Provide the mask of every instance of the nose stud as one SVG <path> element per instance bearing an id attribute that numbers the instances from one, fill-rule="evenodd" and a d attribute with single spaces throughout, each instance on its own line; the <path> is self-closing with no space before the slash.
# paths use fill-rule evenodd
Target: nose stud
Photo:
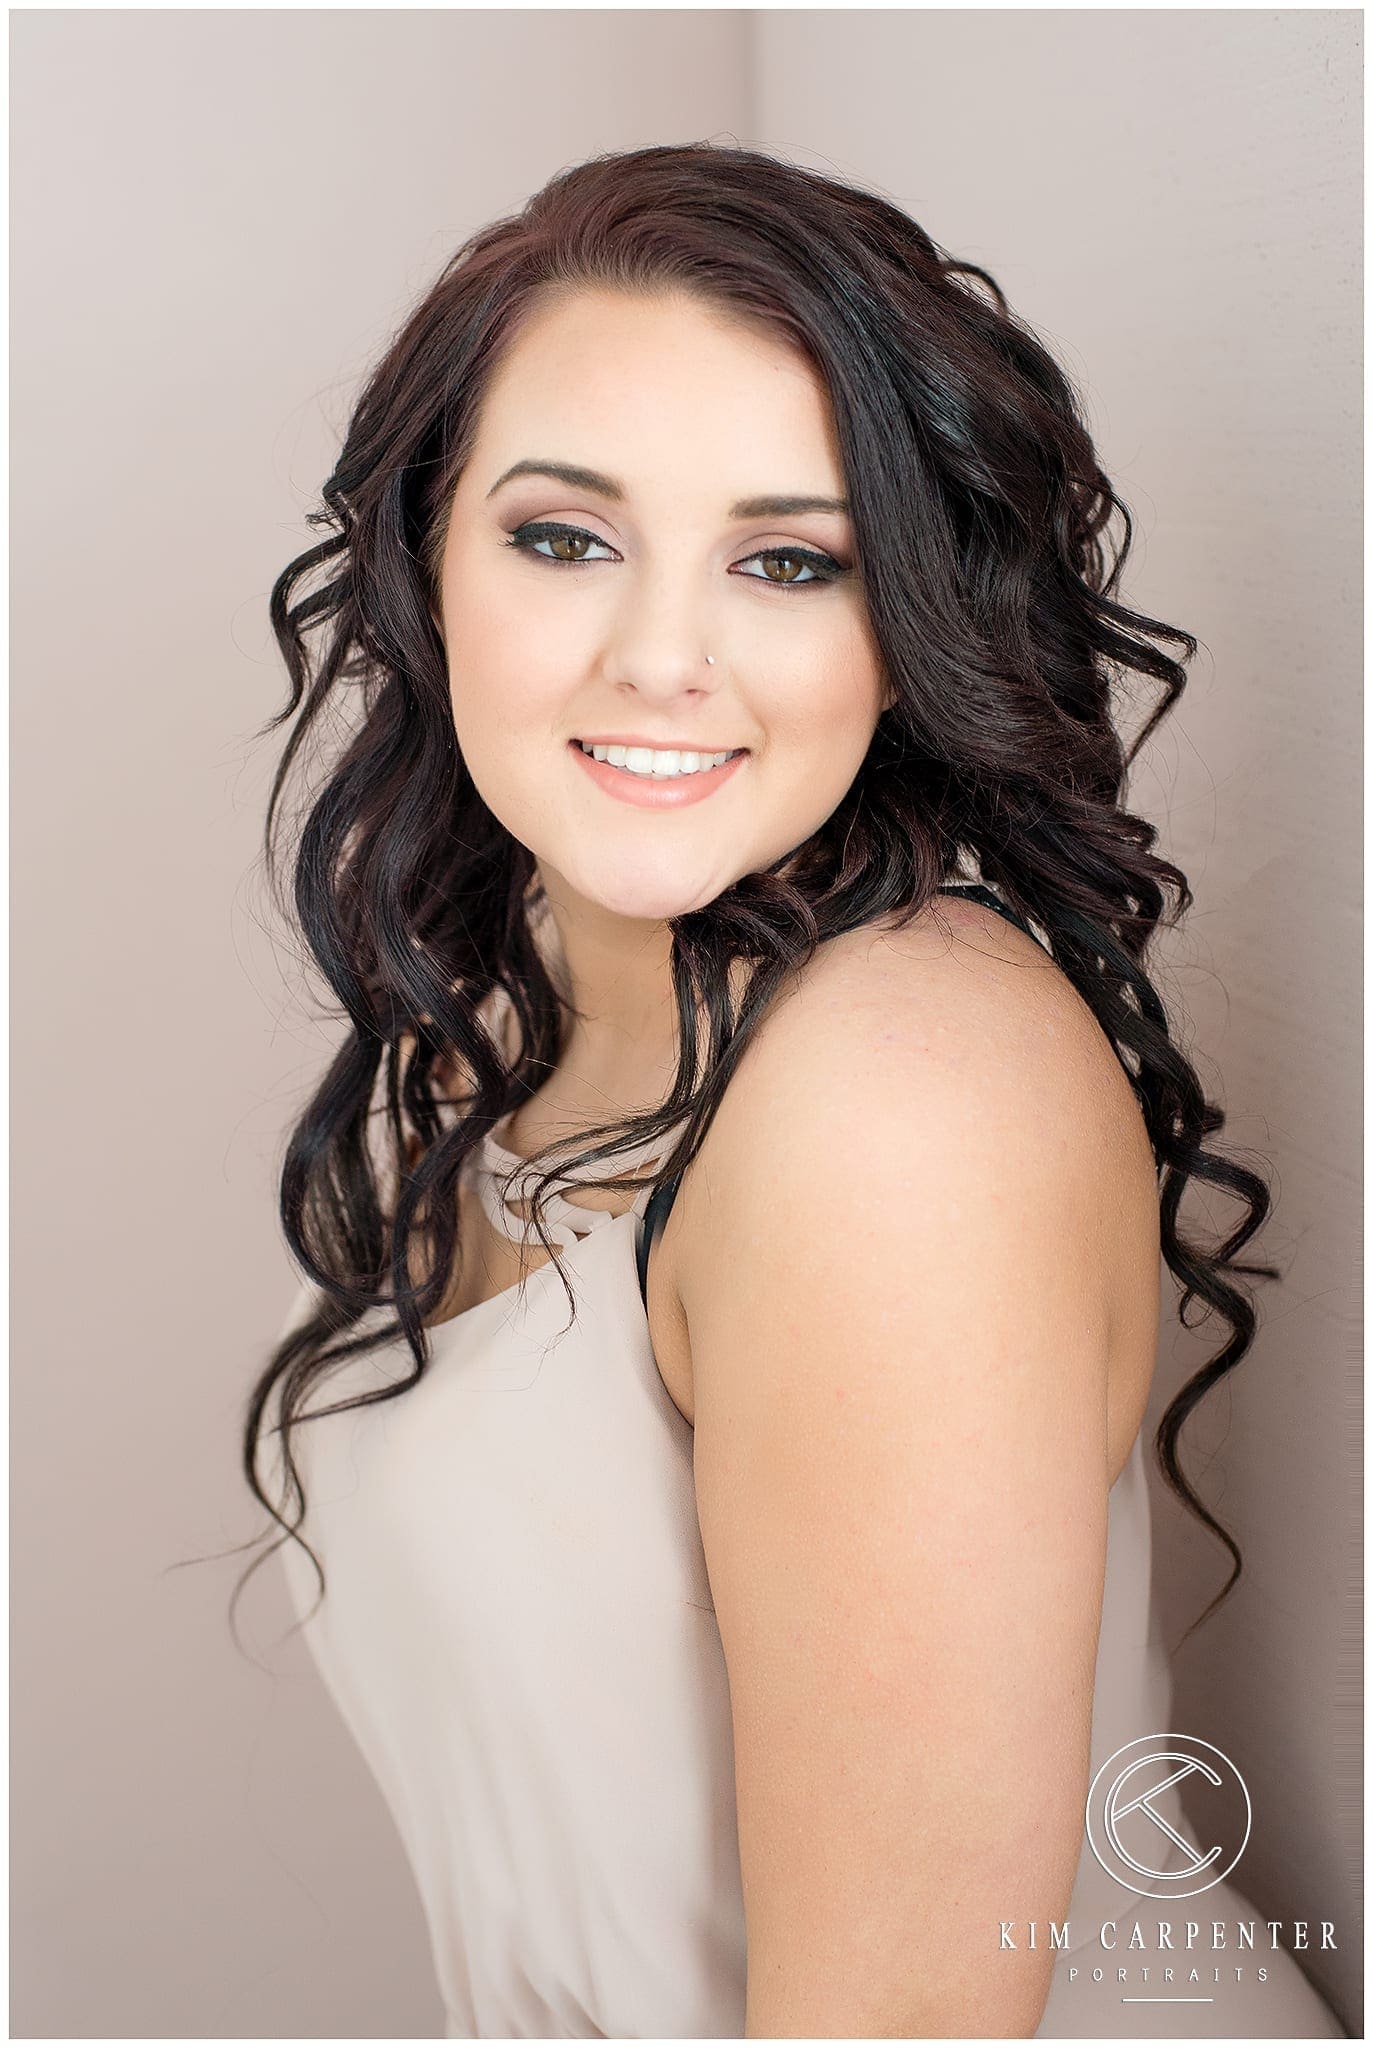
<path id="1" fill-rule="evenodd" d="M 714 657 L 708 655 L 705 657 L 708 665 L 714 665 Z"/>

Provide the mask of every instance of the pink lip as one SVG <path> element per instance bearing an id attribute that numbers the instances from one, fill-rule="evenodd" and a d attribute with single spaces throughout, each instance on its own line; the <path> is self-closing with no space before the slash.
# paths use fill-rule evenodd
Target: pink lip
<path id="1" fill-rule="evenodd" d="M 567 743 L 580 765 L 605 792 L 623 802 L 643 808 L 674 808 L 700 801 L 718 789 L 748 758 L 747 752 L 740 752 L 716 768 L 681 777 L 656 777 L 640 775 L 593 759 L 574 738 Z M 600 745 L 643 744 L 639 742 L 598 739 L 587 743 Z"/>
<path id="2" fill-rule="evenodd" d="M 576 739 L 586 746 L 608 746 L 644 747 L 654 751 L 690 751 L 703 754 L 743 751 L 721 745 L 707 746 L 696 740 L 679 740 L 619 734 L 606 735 L 577 735 Z"/>

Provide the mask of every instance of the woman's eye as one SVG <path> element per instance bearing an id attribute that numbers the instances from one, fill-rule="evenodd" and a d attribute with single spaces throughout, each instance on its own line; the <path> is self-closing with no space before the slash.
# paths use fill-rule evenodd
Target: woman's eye
<path id="1" fill-rule="evenodd" d="M 766 581 L 782 587 L 832 582 L 846 573 L 841 564 L 821 553 L 803 548 L 768 549 L 746 559 L 741 568 L 752 562 L 781 564 L 785 573 L 778 575 L 749 576 L 747 580 Z"/>
<path id="2" fill-rule="evenodd" d="M 603 548 L 613 555 L 607 544 L 586 530 L 556 522 L 528 522 L 508 537 L 507 544 L 531 553 L 539 554 L 540 558 L 574 566 L 589 559 L 586 546 Z M 549 543 L 554 552 L 545 555 L 540 545 L 543 541 Z M 570 548 L 572 552 L 562 552 L 563 548 Z"/>

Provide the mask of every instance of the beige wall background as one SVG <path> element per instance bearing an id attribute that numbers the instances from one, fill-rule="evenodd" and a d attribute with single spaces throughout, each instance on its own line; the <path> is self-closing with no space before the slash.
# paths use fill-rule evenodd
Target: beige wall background
<path id="1" fill-rule="evenodd" d="M 12 2036 L 426 2038 L 441 2027 L 420 1906 L 382 1801 L 313 1675 L 269 1563 L 239 1609 L 255 1663 L 231 1644 L 225 1603 L 246 1557 L 176 1568 L 255 1533 L 236 1451 L 242 1401 L 284 1316 L 293 1283 L 275 1222 L 275 1178 L 285 1131 L 326 1046 L 292 941 L 271 929 L 255 863 L 272 751 L 249 740 L 285 690 L 265 611 L 270 581 L 296 551 L 366 364 L 463 235 L 592 151 L 708 136 L 760 145 L 886 190 L 950 249 L 987 265 L 1084 383 L 1106 465 L 1138 519 L 1129 601 L 1203 639 L 1184 702 L 1153 746 L 1133 793 L 1199 898 L 1163 978 L 1232 1140 L 1273 1162 L 1279 1202 L 1259 1252 L 1285 1267 L 1254 1354 L 1189 1425 L 1191 1469 L 1246 1553 L 1238 1590 L 1178 1656 L 1176 1726 L 1219 1743 L 1245 1771 L 1256 1823 L 1238 1878 L 1267 1918 L 1334 1918 L 1341 1947 L 1309 1968 L 1355 2033 L 1360 2027 L 1359 1495 L 1361 11 L 12 11 L 13 1278 Z M 1156 1488 L 1157 1584 L 1170 1641 L 1222 1583 L 1225 1553 Z M 1216 1338 L 1179 1332 L 1169 1288 L 1156 1414 Z"/>

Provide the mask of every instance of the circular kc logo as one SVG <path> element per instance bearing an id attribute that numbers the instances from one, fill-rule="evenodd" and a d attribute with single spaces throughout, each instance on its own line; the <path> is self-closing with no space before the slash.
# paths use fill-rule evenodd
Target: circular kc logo
<path id="1" fill-rule="evenodd" d="M 1121 1747 L 1098 1769 L 1089 1791 L 1086 1813 L 1087 1836 L 1097 1860 L 1110 1875 L 1136 1893 L 1142 1889 L 1159 1898 L 1185 1899 L 1211 1888 L 1235 1867 L 1248 1841 L 1253 1813 L 1247 1788 L 1237 1767 L 1219 1749 L 1194 1737 L 1169 1733 L 1144 1737 Z M 1203 1831 L 1195 1843 L 1186 1836 L 1179 1787 L 1189 1782 Z"/>

